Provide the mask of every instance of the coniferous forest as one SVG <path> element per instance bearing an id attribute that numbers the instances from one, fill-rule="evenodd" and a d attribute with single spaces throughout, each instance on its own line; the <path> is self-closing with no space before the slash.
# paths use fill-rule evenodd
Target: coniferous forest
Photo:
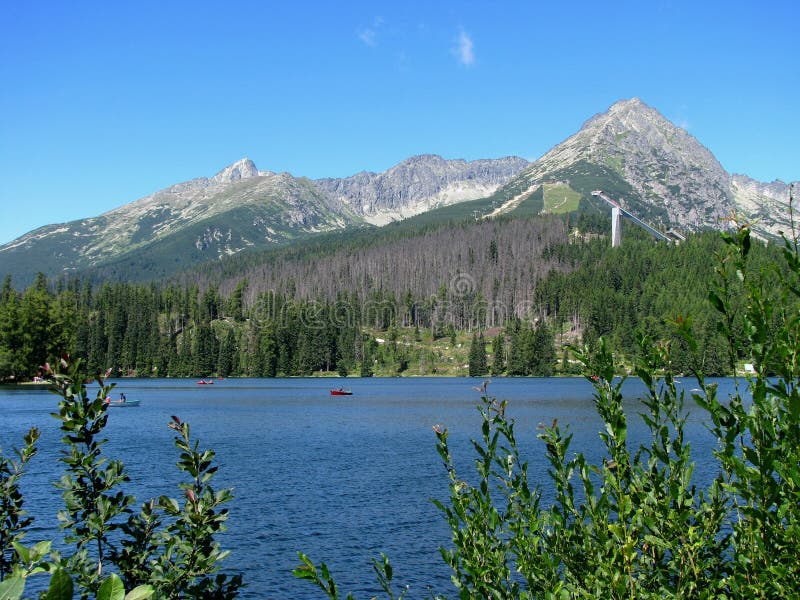
<path id="1" fill-rule="evenodd" d="M 679 245 L 659 244 L 642 232 L 629 229 L 621 248 L 610 248 L 606 219 L 586 215 L 578 217 L 537 217 L 387 228 L 383 231 L 331 236 L 261 254 L 244 255 L 185 273 L 172 281 L 135 283 L 100 279 L 98 273 L 48 280 L 41 274 L 28 288 L 19 290 L 8 277 L 0 290 L 0 380 L 25 381 L 39 374 L 42 365 L 65 353 L 84 360 L 91 371 L 102 372 L 111 367 L 113 376 L 164 377 L 246 376 L 267 377 L 337 373 L 342 376 L 451 375 L 546 376 L 578 372 L 571 347 L 593 346 L 602 335 L 623 364 L 637 355 L 637 332 L 646 331 L 669 346 L 673 367 L 682 372 L 699 365 L 708 376 L 730 372 L 715 312 L 706 297 L 707 282 L 713 277 L 713 256 L 722 249 L 718 233 L 695 234 Z M 671 323 L 689 317 L 701 350 L 689 353 Z M 758 244 L 749 258 L 757 266 L 778 263 L 779 253 L 773 246 Z"/>

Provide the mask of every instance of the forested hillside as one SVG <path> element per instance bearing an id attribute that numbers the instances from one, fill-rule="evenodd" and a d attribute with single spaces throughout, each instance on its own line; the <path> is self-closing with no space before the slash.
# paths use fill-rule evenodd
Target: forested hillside
<path id="1" fill-rule="evenodd" d="M 433 225 L 415 229 L 373 233 L 362 238 L 339 237 L 263 255 L 256 264 L 228 276 L 213 268 L 186 276 L 185 283 L 195 283 L 204 288 L 218 281 L 223 294 L 229 293 L 245 278 L 248 282 L 246 301 L 251 303 L 264 292 L 274 291 L 306 299 L 332 301 L 342 294 L 355 295 L 360 302 L 383 302 L 395 298 L 399 301 L 410 294 L 420 306 L 430 303 L 431 296 L 458 305 L 450 306 L 452 322 L 457 329 L 470 329 L 478 323 L 469 315 L 473 305 L 482 304 L 490 308 L 483 326 L 501 325 L 510 316 L 524 317 L 530 307 L 529 303 L 538 282 L 552 271 L 571 270 L 572 266 L 552 250 L 563 245 L 568 236 L 569 220 L 559 218 L 471 220 L 449 225 Z M 589 220 L 581 222 L 588 228 L 601 227 L 605 224 Z"/>
<path id="2" fill-rule="evenodd" d="M 225 273 L 222 266 L 193 272 L 169 284 L 93 283 L 88 279 L 47 280 L 42 276 L 20 293 L 7 277 L 0 292 L 0 378 L 21 381 L 37 374 L 39 366 L 65 352 L 85 359 L 93 370 L 110 368 L 116 376 L 283 376 L 333 372 L 343 375 L 379 375 L 470 374 L 547 375 L 574 371 L 567 344 L 591 344 L 604 335 L 622 358 L 634 354 L 636 333 L 643 330 L 672 345 L 674 362 L 684 371 L 699 362 L 707 374 L 721 374 L 728 368 L 713 313 L 705 297 L 709 280 L 715 276 L 710 259 L 722 244 L 717 233 L 696 234 L 679 246 L 667 246 L 631 229 L 620 248 L 610 249 L 603 219 L 552 216 L 388 229 L 379 236 L 339 237 L 249 258 L 254 264 Z M 673 333 L 669 322 L 681 315 L 690 319 L 701 342 L 701 354 L 692 356 Z M 774 246 L 757 247 L 751 257 L 765 274 L 777 260 Z"/>

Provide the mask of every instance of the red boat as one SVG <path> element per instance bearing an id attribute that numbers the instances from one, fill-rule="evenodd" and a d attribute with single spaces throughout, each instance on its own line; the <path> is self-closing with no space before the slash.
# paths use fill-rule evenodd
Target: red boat
<path id="1" fill-rule="evenodd" d="M 330 390 L 330 394 L 335 396 L 342 395 L 352 395 L 352 391 L 339 388 L 341 389 L 335 390 L 337 389 L 332 389 Z"/>

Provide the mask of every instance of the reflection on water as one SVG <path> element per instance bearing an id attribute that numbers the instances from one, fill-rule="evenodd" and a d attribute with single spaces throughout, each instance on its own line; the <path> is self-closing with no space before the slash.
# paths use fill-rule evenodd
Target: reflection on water
<path id="1" fill-rule="evenodd" d="M 451 593 L 450 575 L 437 549 L 449 543 L 449 531 L 430 499 L 447 497 L 447 477 L 437 453 L 432 425 L 448 427 L 452 449 L 465 474 L 472 469 L 473 455 L 469 440 L 480 436 L 479 394 L 475 389 L 483 380 L 429 378 L 348 380 L 353 396 L 331 396 L 328 390 L 342 382 L 322 379 L 228 380 L 205 386 L 182 380 L 120 380 L 115 391 L 142 402 L 140 407 L 110 410 L 106 453 L 125 462 L 132 481 L 128 490 L 141 501 L 164 494 L 178 497 L 177 455 L 167 423 L 173 414 L 190 423 L 193 436 L 215 451 L 220 468 L 215 486 L 233 486 L 235 498 L 223 545 L 232 551 L 225 570 L 241 569 L 249 585 L 242 597 L 296 598 L 313 596 L 311 586 L 290 576 L 300 550 L 329 564 L 342 589 L 361 597 L 378 593 L 370 561 L 383 551 L 391 558 L 397 583 L 411 585 L 411 597 L 425 597 L 428 590 Z M 599 419 L 594 410 L 591 385 L 581 379 L 499 379 L 489 384 L 489 394 L 509 401 L 507 413 L 516 420 L 516 431 L 532 477 L 547 490 L 547 463 L 535 429 L 556 419 L 574 435 L 572 450 L 600 458 Z M 50 393 L 0 389 L 0 443 L 6 454 L 21 443 L 23 433 L 34 424 L 43 430 L 39 452 L 24 481 L 26 508 L 38 518 L 26 541 L 57 537 L 56 511 L 62 506 L 59 494 L 52 484 L 58 475 L 53 466 L 60 453 L 58 421 L 48 415 L 56 410 L 58 398 Z M 705 429 L 702 412 L 687 397 L 688 431 L 699 473 L 708 472 L 713 442 Z M 632 443 L 645 442 L 636 399 L 644 392 L 640 382 L 629 380 L 625 385 Z M 732 380 L 719 380 L 723 395 L 732 389 Z"/>

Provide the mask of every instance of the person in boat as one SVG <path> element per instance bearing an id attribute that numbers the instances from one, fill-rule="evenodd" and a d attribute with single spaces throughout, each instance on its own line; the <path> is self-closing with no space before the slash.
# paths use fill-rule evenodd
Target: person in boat
<path id="1" fill-rule="evenodd" d="M 120 393 L 120 400 L 123 404 L 126 400 L 126 398 L 124 393 Z"/>

